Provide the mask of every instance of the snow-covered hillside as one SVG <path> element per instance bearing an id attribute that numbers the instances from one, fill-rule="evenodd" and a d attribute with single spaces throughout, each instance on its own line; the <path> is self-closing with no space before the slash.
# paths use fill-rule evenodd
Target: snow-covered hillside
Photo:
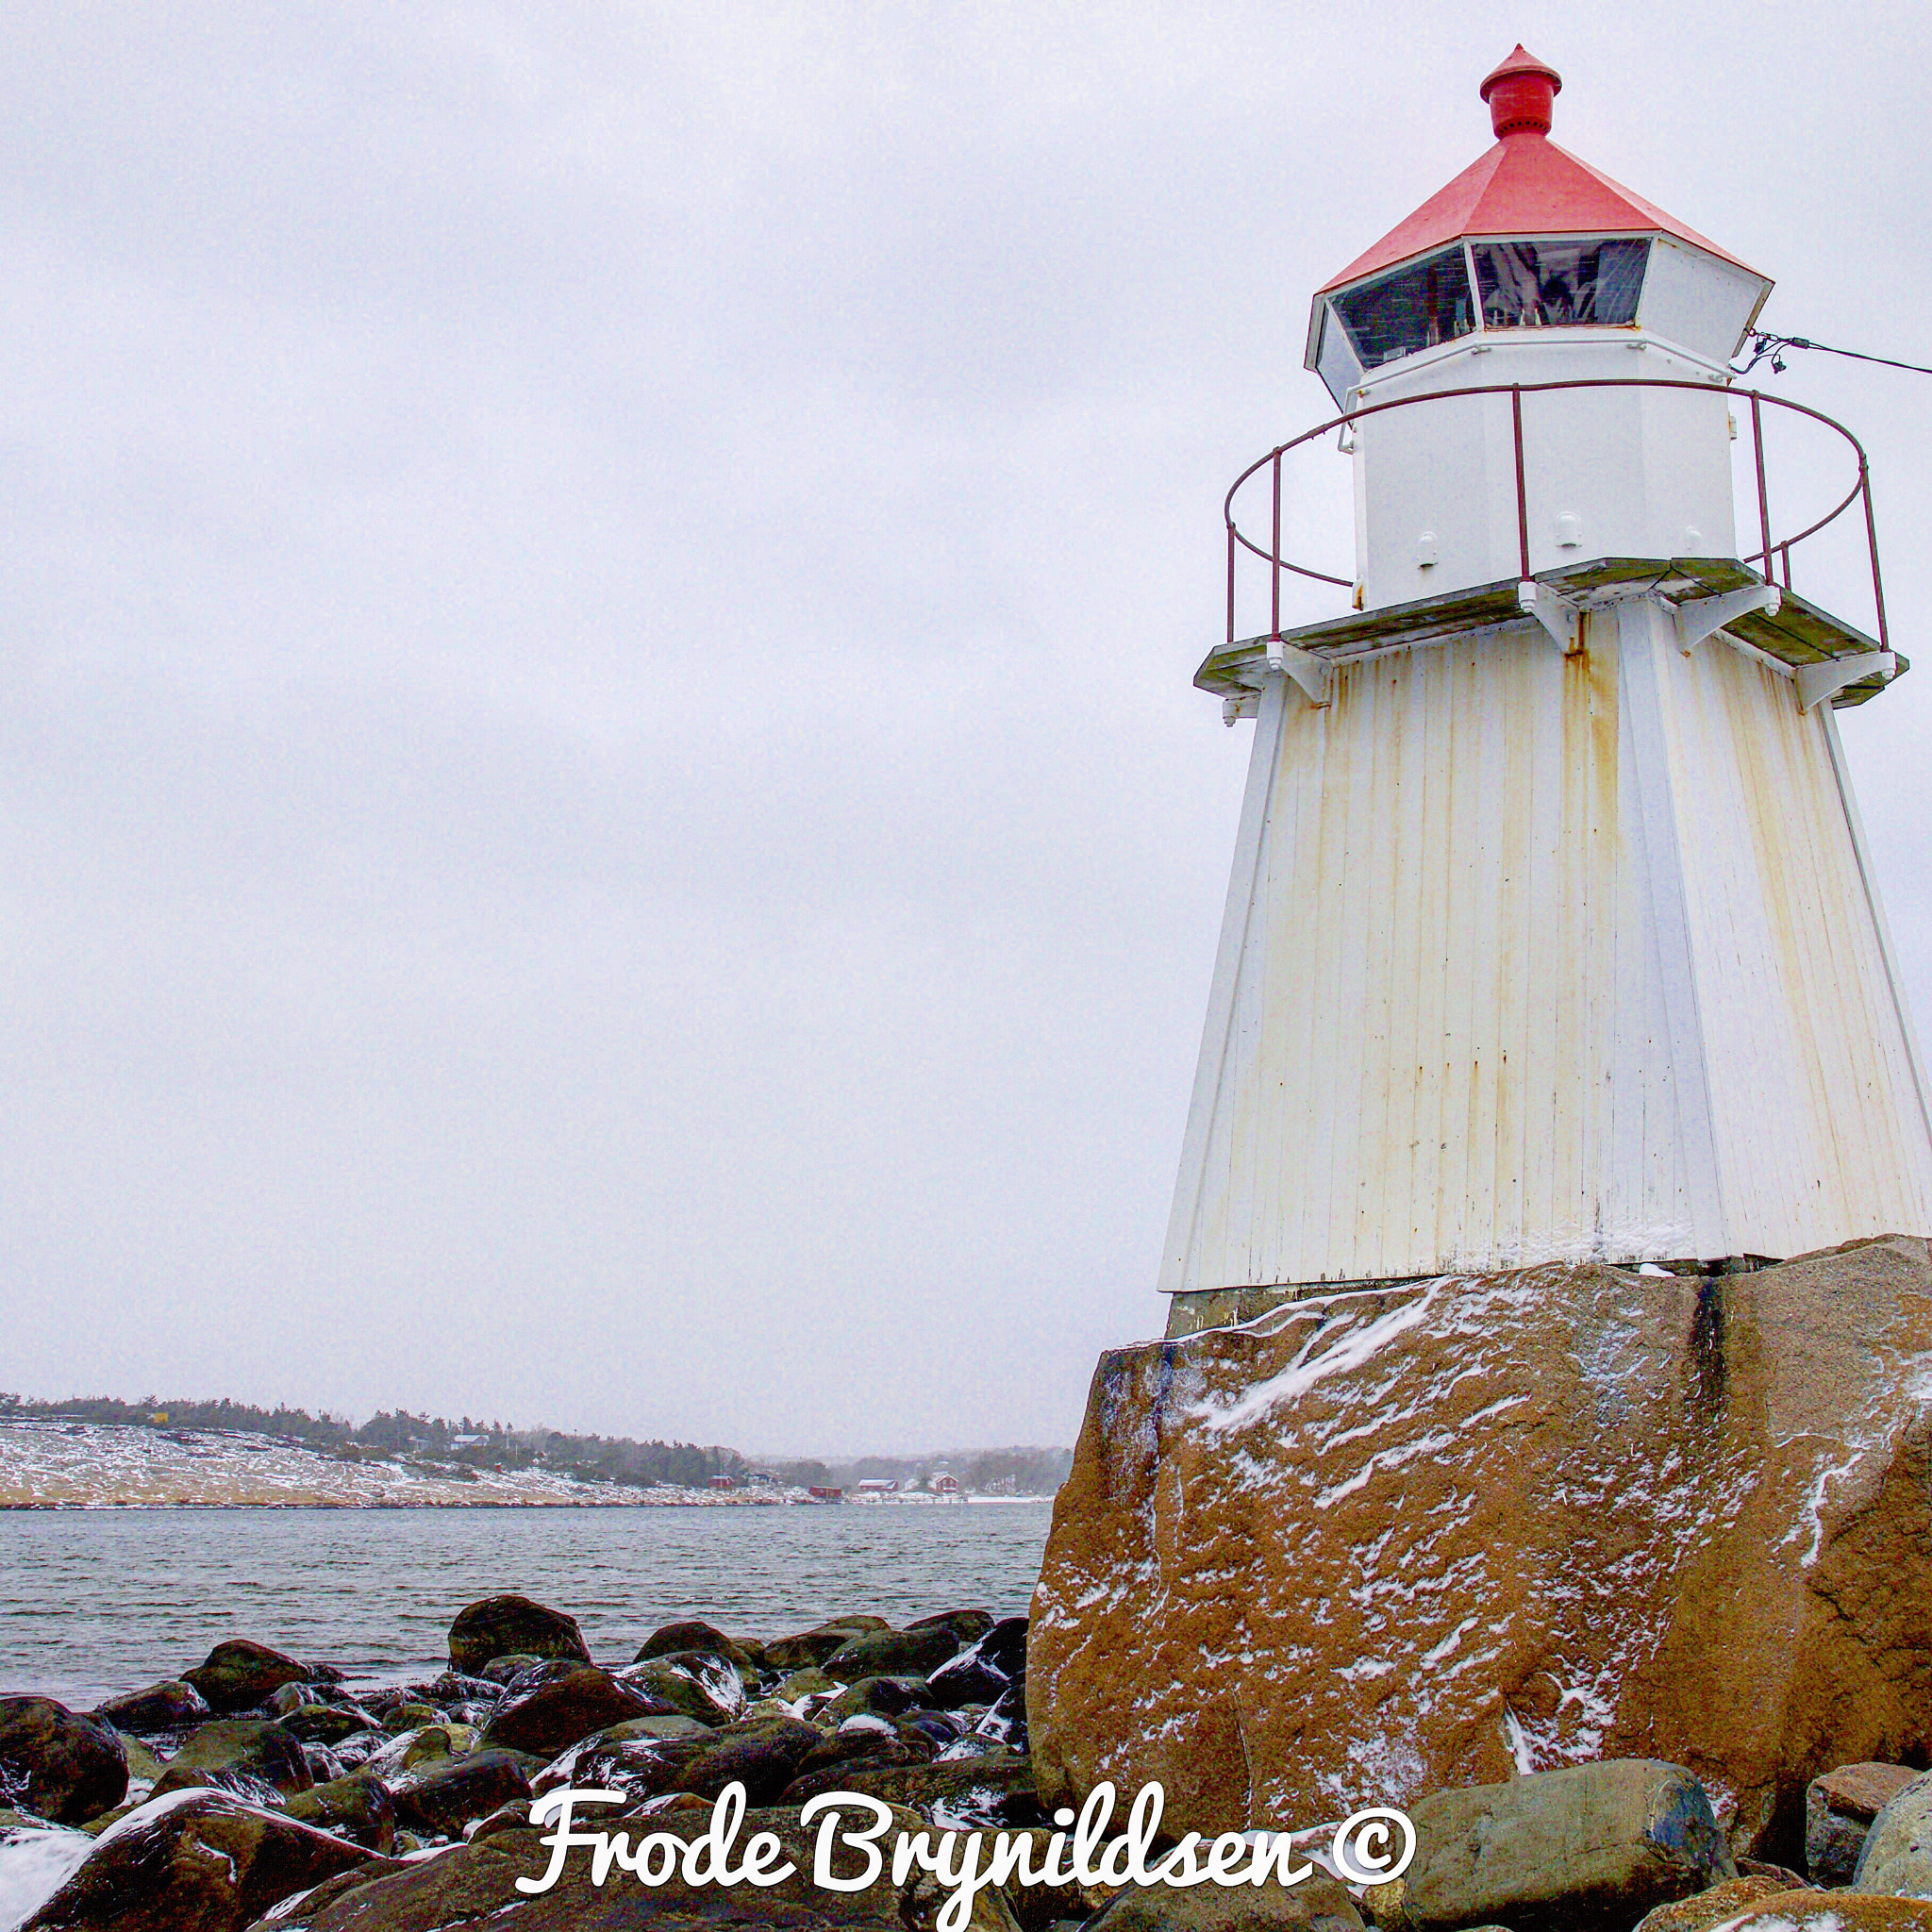
<path id="1" fill-rule="evenodd" d="M 0 1421 L 0 1507 L 142 1506 L 476 1507 L 481 1506 L 737 1507 L 790 1501 L 788 1492 L 772 1489 L 714 1491 L 591 1483 L 540 1471 L 456 1474 L 430 1463 L 404 1459 L 351 1462 L 273 1438 L 237 1433 L 41 1421 Z"/>

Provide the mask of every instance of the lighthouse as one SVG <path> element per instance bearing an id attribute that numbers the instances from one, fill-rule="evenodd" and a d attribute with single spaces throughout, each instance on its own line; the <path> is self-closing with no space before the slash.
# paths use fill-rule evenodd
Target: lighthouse
<path id="1" fill-rule="evenodd" d="M 1520 47 L 1481 83 L 1495 145 L 1313 296 L 1306 353 L 1335 414 L 1253 464 L 1227 498 L 1227 631 L 1194 680 L 1255 732 L 1231 880 L 1161 1273 L 1173 1335 L 1244 1318 L 1308 1291 L 1566 1260 L 1723 1271 L 1885 1232 L 1932 1233 L 1932 1114 L 1833 713 L 1877 696 L 1907 666 L 1890 645 L 1866 459 L 1851 432 L 1788 401 L 1740 388 L 1730 365 L 1772 287 L 1759 273 L 1551 140 L 1559 75 Z M 1296 549 L 1297 465 L 1340 445 L 1353 473 L 1356 556 L 1351 575 Z M 1333 616 L 1283 622 L 1307 583 L 1332 585 Z M 1767 457 L 1784 425 L 1812 440 L 1790 476 Z M 1827 541 L 1831 596 L 1846 616 L 1804 594 Z M 1798 505 L 1836 460 L 1844 474 L 1822 506 Z M 1842 575 L 1847 532 L 1860 570 Z"/>

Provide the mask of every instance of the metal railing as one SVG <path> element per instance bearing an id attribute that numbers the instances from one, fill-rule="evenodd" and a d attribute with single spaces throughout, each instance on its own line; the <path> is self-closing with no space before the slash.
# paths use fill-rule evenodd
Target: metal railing
<path id="1" fill-rule="evenodd" d="M 1866 451 L 1850 430 L 1822 412 L 1782 397 L 1690 380 L 1637 377 L 1609 377 L 1527 384 L 1500 384 L 1434 391 L 1360 407 L 1337 416 L 1274 448 L 1244 471 L 1228 491 L 1223 507 L 1227 531 L 1227 643 L 1237 641 L 1237 559 L 1243 548 L 1271 566 L 1271 622 L 1265 639 L 1281 640 L 1281 591 L 1284 573 L 1351 590 L 1356 581 L 1289 560 L 1282 556 L 1282 459 L 1293 450 L 1378 414 L 1427 404 L 1487 395 L 1509 395 L 1512 417 L 1520 576 L 1531 577 L 1523 400 L 1525 395 L 1588 389 L 1674 389 L 1750 403 L 1760 547 L 1739 560 L 1757 568 L 1764 581 L 1771 582 L 1774 559 L 1785 590 L 1791 590 L 1790 550 L 1836 521 L 1856 501 L 1862 500 L 1879 643 L 1890 649 Z M 1823 517 L 1787 538 L 1773 539 L 1763 435 L 1763 408 L 1767 405 L 1813 420 L 1841 436 L 1857 456 L 1857 476 L 1851 490 Z M 1272 475 L 1272 544 L 1265 549 L 1238 527 L 1234 500 L 1242 488 L 1265 470 Z"/>

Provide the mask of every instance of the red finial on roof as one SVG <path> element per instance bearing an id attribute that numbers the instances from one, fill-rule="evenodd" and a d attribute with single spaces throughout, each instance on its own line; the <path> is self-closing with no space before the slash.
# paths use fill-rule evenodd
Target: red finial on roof
<path id="1" fill-rule="evenodd" d="M 1562 84 L 1559 74 L 1533 57 L 1519 42 L 1509 57 L 1483 79 L 1479 94 L 1491 107 L 1493 130 L 1498 139 L 1516 133 L 1530 132 L 1547 136 L 1552 125 L 1553 102 Z"/>

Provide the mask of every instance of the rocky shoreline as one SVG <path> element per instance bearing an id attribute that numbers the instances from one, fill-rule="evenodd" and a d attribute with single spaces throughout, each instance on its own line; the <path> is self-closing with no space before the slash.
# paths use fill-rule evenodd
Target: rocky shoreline
<path id="1" fill-rule="evenodd" d="M 352 1688 L 340 1671 L 242 1640 L 219 1644 L 199 1665 L 78 1713 L 42 1696 L 0 1701 L 0 1932 L 419 1932 L 482 1922 L 531 1932 L 781 1926 L 799 1932 L 932 1932 L 949 1893 L 929 1872 L 880 1878 L 844 1893 L 815 1888 L 799 1807 L 825 1792 L 858 1792 L 879 1801 L 907 1830 L 1024 1834 L 1042 1848 L 1072 1815 L 1044 1809 L 1035 1786 L 1026 1713 L 1027 1620 L 972 1608 L 941 1611 L 899 1627 L 859 1612 L 763 1643 L 689 1620 L 651 1632 L 627 1660 L 593 1661 L 573 1616 L 518 1595 L 473 1602 L 448 1626 L 448 1668 L 425 1679 Z M 1418 1856 L 1396 1883 L 1344 1889 L 1324 1827 L 1296 1834 L 1295 1851 L 1322 1868 L 1308 1882 L 1175 1890 L 1087 1880 L 989 1887 L 957 1923 L 986 1932 L 1153 1932 L 1167 1926 L 1208 1932 L 1454 1932 L 1474 1926 L 1516 1932 L 1932 1931 L 1932 1775 L 1891 1764 L 1847 1765 L 1813 1781 L 1807 1795 L 1804 1874 L 1733 1855 L 1702 1784 L 1683 1767 L 1624 1758 L 1432 1793 L 1411 1805 Z M 599 1821 L 690 1840 L 709 1829 L 720 1794 L 743 1787 L 746 1831 L 769 1828 L 799 1862 L 800 1877 L 754 1893 L 680 1882 L 649 1890 L 622 1874 L 600 1889 L 582 1857 L 541 1896 L 518 1889 L 551 1862 L 530 1806 L 562 1786 L 617 1794 Z"/>
<path id="2" fill-rule="evenodd" d="M 628 1658 L 593 1663 L 575 1618 L 517 1595 L 472 1603 L 449 1625 L 448 1669 L 428 1679 L 352 1689 L 340 1671 L 242 1640 L 224 1643 L 179 1677 L 130 1690 L 82 1714 L 43 1696 L 0 1700 L 0 1924 L 22 1903 L 6 1890 L 6 1861 L 53 1880 L 23 1922 L 39 1932 L 239 1932 L 259 1923 L 315 1931 L 443 1924 L 442 1896 L 496 1884 L 505 1906 L 524 1904 L 510 1879 L 535 1857 L 530 1800 L 561 1783 L 622 1790 L 625 1816 L 666 1817 L 675 1830 L 708 1820 L 719 1790 L 739 1782 L 756 1812 L 797 1806 L 820 1790 L 861 1790 L 940 1825 L 1030 1827 L 1046 1823 L 1034 1797 L 1024 1714 L 1025 1621 L 976 1609 L 943 1611 L 899 1628 L 861 1612 L 762 1644 L 691 1620 L 653 1631 Z M 815 1924 L 781 1916 L 749 1923 Z"/>

